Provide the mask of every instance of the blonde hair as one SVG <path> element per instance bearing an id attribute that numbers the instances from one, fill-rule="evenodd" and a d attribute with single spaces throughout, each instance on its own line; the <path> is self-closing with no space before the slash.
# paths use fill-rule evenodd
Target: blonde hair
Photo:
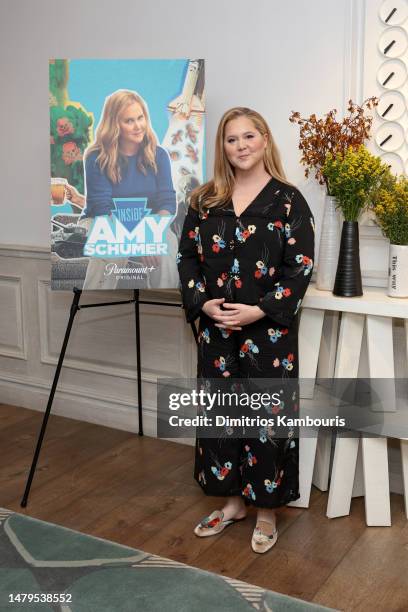
<path id="1" fill-rule="evenodd" d="M 192 208 L 198 210 L 205 200 L 205 207 L 208 208 L 225 205 L 231 199 L 235 180 L 234 170 L 227 158 L 224 147 L 225 128 L 228 122 L 242 116 L 249 118 L 260 133 L 267 136 L 267 145 L 264 152 L 264 164 L 266 172 L 272 177 L 277 179 L 288 185 L 293 186 L 286 178 L 279 152 L 270 130 L 265 120 L 258 112 L 246 107 L 235 107 L 225 112 L 221 119 L 217 130 L 215 146 L 214 175 L 213 179 L 191 192 L 190 201 Z"/>
<path id="2" fill-rule="evenodd" d="M 114 184 L 121 181 L 121 162 L 123 158 L 120 153 L 119 148 L 120 127 L 119 122 L 120 116 L 129 105 L 136 102 L 141 106 L 146 122 L 146 131 L 141 146 L 141 155 L 138 155 L 138 167 L 146 176 L 148 167 L 152 168 L 155 174 L 157 171 L 156 158 L 157 138 L 151 125 L 146 103 L 136 92 L 129 90 L 118 90 L 106 97 L 100 121 L 95 132 L 95 141 L 86 151 L 86 156 L 95 151 L 98 152 L 97 160 L 101 169 Z"/>

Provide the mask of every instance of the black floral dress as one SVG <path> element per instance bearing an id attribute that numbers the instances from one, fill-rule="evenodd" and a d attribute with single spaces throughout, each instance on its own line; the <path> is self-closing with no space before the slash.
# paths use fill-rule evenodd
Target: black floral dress
<path id="1" fill-rule="evenodd" d="M 200 314 L 197 379 L 236 378 L 256 379 L 263 378 L 297 378 L 299 370 L 298 357 L 298 312 L 311 277 L 314 257 L 314 218 L 306 201 L 298 189 L 272 178 L 238 218 L 235 214 L 231 200 L 221 207 L 205 208 L 199 213 L 190 207 L 185 219 L 177 257 L 182 295 L 187 321 L 192 321 Z M 259 428 L 259 435 L 246 440 L 224 433 L 218 438 L 197 438 L 194 476 L 207 495 L 242 495 L 248 503 L 261 507 L 279 507 L 299 498 L 299 461 L 297 428 L 289 428 L 286 437 L 276 437 L 273 428 Z M 265 317 L 237 331 L 216 328 L 213 320 L 200 311 L 206 300 L 224 297 L 226 302 L 256 304 L 266 313 Z M 284 402 L 286 411 L 297 412 L 298 394 L 291 392 L 290 402 Z"/>

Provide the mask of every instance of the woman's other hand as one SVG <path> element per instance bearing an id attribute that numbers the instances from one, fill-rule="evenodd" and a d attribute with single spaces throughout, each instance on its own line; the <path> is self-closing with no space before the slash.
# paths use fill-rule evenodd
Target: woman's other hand
<path id="1" fill-rule="evenodd" d="M 222 311 L 222 320 L 215 326 L 220 327 L 224 327 L 232 317 L 236 326 L 241 326 L 237 328 L 242 330 L 242 326 L 248 325 L 266 316 L 263 310 L 262 310 L 256 305 L 250 305 L 238 303 L 224 303 L 223 306 L 226 310 Z"/>
<path id="2" fill-rule="evenodd" d="M 202 307 L 202 311 L 208 316 L 214 320 L 217 321 L 216 326 L 224 329 L 239 330 L 243 329 L 239 325 L 235 315 L 238 314 L 238 310 L 231 309 L 227 311 L 221 309 L 221 305 L 225 304 L 225 298 L 219 298 L 206 301 Z M 230 306 L 234 306 L 232 303 Z"/>

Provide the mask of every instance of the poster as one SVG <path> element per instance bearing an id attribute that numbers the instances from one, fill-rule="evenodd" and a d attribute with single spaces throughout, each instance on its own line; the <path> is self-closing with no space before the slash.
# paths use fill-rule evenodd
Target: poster
<path id="1" fill-rule="evenodd" d="M 50 193 L 52 288 L 59 290 L 81 289 L 88 290 L 177 288 L 179 283 L 176 262 L 176 256 L 189 193 L 205 180 L 205 119 L 204 60 L 177 59 L 173 60 L 140 59 L 124 60 L 50 59 L 49 85 L 51 185 Z"/>

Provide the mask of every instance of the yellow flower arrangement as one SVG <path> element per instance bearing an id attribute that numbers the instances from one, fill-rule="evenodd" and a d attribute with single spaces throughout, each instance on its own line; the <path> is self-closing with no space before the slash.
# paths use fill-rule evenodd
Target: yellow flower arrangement
<path id="1" fill-rule="evenodd" d="M 397 178 L 389 172 L 388 180 L 382 184 L 375 196 L 374 202 L 371 207 L 376 216 L 376 222 L 381 228 L 384 235 L 389 239 L 391 244 L 400 245 L 408 245 L 408 177 L 402 175 Z"/>
<path id="2" fill-rule="evenodd" d="M 381 162 L 380 158 L 371 154 L 362 143 L 358 148 L 354 149 L 350 146 L 343 157 L 334 157 L 331 153 L 327 154 L 322 170 L 328 181 L 329 191 L 337 200 L 337 207 L 341 209 L 346 221 L 357 221 L 360 213 L 371 205 L 385 174 L 389 171 L 388 166 Z"/>

